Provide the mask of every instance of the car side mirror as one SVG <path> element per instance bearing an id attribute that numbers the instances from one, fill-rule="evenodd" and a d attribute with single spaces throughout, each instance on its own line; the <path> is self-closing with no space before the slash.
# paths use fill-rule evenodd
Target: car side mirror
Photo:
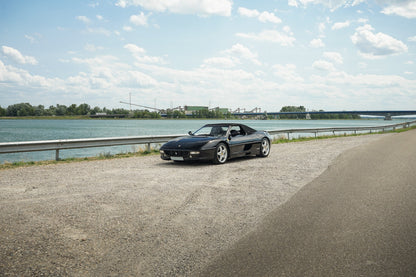
<path id="1" fill-rule="evenodd" d="M 232 138 L 231 134 L 228 135 L 228 140 L 231 140 Z"/>
<path id="2" fill-rule="evenodd" d="M 192 131 L 189 131 L 188 134 L 189 135 L 193 136 L 193 135 Z"/>

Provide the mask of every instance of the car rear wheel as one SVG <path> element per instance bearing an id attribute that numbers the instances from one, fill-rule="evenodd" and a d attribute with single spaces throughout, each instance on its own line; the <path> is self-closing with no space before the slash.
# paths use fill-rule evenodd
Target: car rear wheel
<path id="1" fill-rule="evenodd" d="M 259 156 L 262 157 L 267 157 L 269 155 L 270 151 L 270 143 L 268 139 L 267 138 L 263 138 L 261 144 L 260 148 L 260 152 Z"/>
<path id="2" fill-rule="evenodd" d="M 213 162 L 216 164 L 223 164 L 227 161 L 228 157 L 228 150 L 227 146 L 223 143 L 221 143 L 217 145 L 215 152 L 215 154 Z"/>

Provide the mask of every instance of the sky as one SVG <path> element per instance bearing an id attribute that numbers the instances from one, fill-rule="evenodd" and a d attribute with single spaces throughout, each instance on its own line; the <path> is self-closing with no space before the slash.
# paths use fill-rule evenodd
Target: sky
<path id="1" fill-rule="evenodd" d="M 189 105 L 251 110 L 257 107 L 270 112 L 278 111 L 284 106 L 304 106 L 309 110 L 416 110 L 416 1 L 398 0 L 224 0 L 61 0 L 0 0 L 0 106 L 4 108 L 13 104 L 27 102 L 33 105 L 66 105 L 88 103 L 91 107 L 128 108 L 123 101 L 151 107 L 166 108 Z"/>

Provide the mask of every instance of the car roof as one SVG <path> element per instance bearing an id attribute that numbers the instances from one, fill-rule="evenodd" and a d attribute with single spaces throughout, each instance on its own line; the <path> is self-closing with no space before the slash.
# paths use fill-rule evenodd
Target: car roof
<path id="1" fill-rule="evenodd" d="M 220 127 L 237 126 L 238 126 L 244 130 L 245 132 L 250 133 L 252 133 L 258 131 L 246 125 L 238 123 L 214 123 L 212 124 L 207 124 L 203 126 L 212 127 L 218 126 Z"/>

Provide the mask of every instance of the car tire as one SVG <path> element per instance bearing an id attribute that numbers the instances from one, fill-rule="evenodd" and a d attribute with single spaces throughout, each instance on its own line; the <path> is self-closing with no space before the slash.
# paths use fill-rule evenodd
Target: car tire
<path id="1" fill-rule="evenodd" d="M 229 155 L 228 153 L 228 149 L 225 143 L 219 143 L 216 147 L 215 149 L 214 158 L 213 160 L 214 164 L 224 164 L 227 160 Z"/>
<path id="2" fill-rule="evenodd" d="M 260 152 L 258 156 L 263 157 L 267 157 L 270 153 L 270 142 L 267 138 L 263 138 L 261 142 L 260 148 Z"/>

